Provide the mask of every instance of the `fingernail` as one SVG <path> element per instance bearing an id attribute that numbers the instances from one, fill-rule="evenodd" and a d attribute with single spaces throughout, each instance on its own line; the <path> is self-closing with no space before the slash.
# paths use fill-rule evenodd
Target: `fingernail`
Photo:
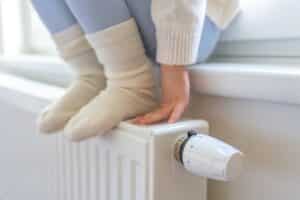
<path id="1" fill-rule="evenodd" d="M 173 120 L 169 120 L 168 123 L 171 124 L 176 122 Z"/>
<path id="2" fill-rule="evenodd" d="M 140 120 L 137 119 L 132 122 L 135 124 L 140 124 Z"/>

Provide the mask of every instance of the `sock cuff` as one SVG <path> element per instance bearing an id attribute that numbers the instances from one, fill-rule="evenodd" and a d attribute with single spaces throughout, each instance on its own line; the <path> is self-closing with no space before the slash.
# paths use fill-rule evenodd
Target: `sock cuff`
<path id="1" fill-rule="evenodd" d="M 90 75 L 103 74 L 103 66 L 99 63 L 95 52 L 85 37 L 84 33 L 80 25 L 74 25 L 61 32 L 57 33 L 52 36 L 56 44 L 57 49 L 61 57 L 68 63 L 69 63 L 78 76 L 83 75 Z"/>
<path id="2" fill-rule="evenodd" d="M 88 35 L 87 37 L 90 43 L 96 51 L 99 59 L 106 67 L 106 65 L 110 67 L 104 69 L 108 76 L 113 73 L 122 73 L 127 71 L 132 70 L 138 66 L 142 65 L 146 62 L 148 58 L 145 54 L 145 50 L 135 21 L 133 18 L 122 23 L 101 31 Z"/>
<path id="3" fill-rule="evenodd" d="M 65 60 L 69 60 L 86 52 L 92 50 L 91 46 L 85 37 L 83 31 L 79 25 L 74 25 L 61 32 L 54 34 L 52 37 L 56 44 L 56 47 L 59 53 Z"/>
<path id="4" fill-rule="evenodd" d="M 67 43 L 84 35 L 84 32 L 79 24 L 75 24 L 64 30 L 60 32 L 56 33 L 52 35 L 53 40 L 55 41 L 57 45 L 63 45 Z"/>
<path id="5" fill-rule="evenodd" d="M 148 88 L 153 87 L 153 78 L 151 68 L 152 64 L 146 55 L 143 43 L 135 20 L 132 18 L 124 22 L 104 30 L 88 35 L 87 37 L 91 45 L 92 45 L 96 52 L 99 60 L 104 64 L 105 74 L 108 79 L 108 86 L 112 86 L 117 85 L 124 87 L 135 88 Z"/>
<path id="6" fill-rule="evenodd" d="M 76 74 L 76 75 L 80 76 L 89 75 L 100 75 L 104 77 L 104 72 L 102 64 L 99 63 L 96 55 L 93 49 L 88 50 L 90 51 L 85 51 L 85 52 L 68 60 L 68 64 L 69 63 Z"/>
<path id="7" fill-rule="evenodd" d="M 137 25 L 134 18 L 132 18 L 128 20 L 119 24 L 113 26 L 101 31 L 87 35 L 87 38 L 94 48 L 98 48 L 98 47 L 102 48 L 106 46 L 117 43 L 129 37 L 136 36 L 136 35 L 140 36 L 138 30 Z"/>

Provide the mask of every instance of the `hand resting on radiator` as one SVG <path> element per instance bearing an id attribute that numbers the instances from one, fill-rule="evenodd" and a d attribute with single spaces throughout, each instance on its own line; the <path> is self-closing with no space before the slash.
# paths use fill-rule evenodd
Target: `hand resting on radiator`
<path id="1" fill-rule="evenodd" d="M 189 103 L 190 95 L 190 84 L 188 71 L 186 67 L 181 66 L 161 65 L 161 80 L 162 96 L 161 103 L 159 108 L 145 115 L 137 117 L 133 122 L 137 124 L 144 125 L 156 123 L 161 121 L 166 120 L 170 123 L 174 123 L 179 120 Z"/>

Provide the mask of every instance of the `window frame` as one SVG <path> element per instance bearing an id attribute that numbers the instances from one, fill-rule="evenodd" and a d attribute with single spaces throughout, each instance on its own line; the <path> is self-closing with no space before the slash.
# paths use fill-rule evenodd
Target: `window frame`
<path id="1" fill-rule="evenodd" d="M 24 47 L 23 42 L 26 40 L 22 37 L 24 36 L 23 31 L 24 26 L 23 21 L 24 19 L 22 18 L 23 10 L 23 1 L 1 1 L 0 4 L 0 24 L 1 44 L 2 54 L 7 54 L 8 52 L 8 55 L 15 54 L 22 52 Z M 5 14 L 8 14 L 3 10 L 7 7 L 5 6 L 17 6 L 17 10 L 10 11 L 13 13 L 18 13 L 18 17 L 14 17 L 12 20 L 12 23 L 8 25 L 7 21 L 6 23 L 6 18 Z M 12 29 L 14 30 L 13 35 L 8 34 L 7 28 L 10 32 Z M 10 41 L 14 41 L 14 45 L 9 45 L 7 41 L 12 42 Z M 9 47 L 13 46 L 15 48 L 6 48 Z M 9 8 L 5 11 L 10 10 Z"/>
<path id="2" fill-rule="evenodd" d="M 287 62 L 300 63 L 300 26 L 295 28 L 293 20 L 296 16 L 300 17 L 300 13 L 294 13 L 300 7 L 300 3 L 295 0 L 291 0 L 283 2 L 280 0 L 275 1 L 271 0 L 268 0 L 256 3 L 251 0 L 243 0 L 246 2 L 241 2 L 242 10 L 239 17 L 234 20 L 227 30 L 223 32 L 222 37 L 213 57 L 214 58 L 226 60 L 238 60 L 240 61 L 245 60 L 245 62 L 254 61 L 252 62 L 267 60 L 274 60 L 274 63 L 280 60 L 286 60 Z M 260 19 L 265 15 L 270 17 L 257 22 L 256 21 Z M 293 9 L 287 11 L 287 9 L 290 5 L 294 5 Z M 267 5 L 273 1 L 273 6 Z M 272 18 L 274 14 L 278 15 L 274 17 L 274 23 Z M 289 28 L 296 32 L 289 32 Z M 262 31 L 260 36 L 257 31 Z M 289 18 L 289 12 L 293 12 Z M 298 3 L 295 5 L 291 3 Z M 266 9 L 268 12 L 264 13 Z M 289 21 L 285 22 L 287 18 Z M 258 8 L 255 6 L 261 6 Z"/>
<path id="3" fill-rule="evenodd" d="M 260 57 L 269 57 L 267 58 L 276 57 L 283 57 L 293 59 L 298 59 L 300 56 L 300 39 L 290 38 L 285 39 L 263 40 L 255 40 L 225 41 L 221 41 L 216 49 L 215 56 L 222 57 L 253 57 L 251 58 Z"/>
<path id="4" fill-rule="evenodd" d="M 25 37 L 27 42 L 26 45 L 26 53 L 32 54 L 45 55 L 53 56 L 57 55 L 57 54 L 54 43 L 48 43 L 50 42 L 43 43 L 41 46 L 41 43 L 35 42 L 32 32 L 32 28 L 33 16 L 34 13 L 33 12 L 32 5 L 30 5 L 30 2 L 26 1 L 25 1 L 23 10 L 24 16 L 23 14 L 25 21 L 24 19 L 24 24 L 26 24 Z"/>
<path id="5" fill-rule="evenodd" d="M 4 49 L 3 48 L 3 20 L 2 22 L 3 18 L 2 20 L 2 15 L 0 15 L 0 54 L 3 54 Z M 0 1 L 0 10 L 2 10 L 2 1 Z"/>
<path id="6" fill-rule="evenodd" d="M 42 45 L 34 40 L 35 36 L 32 35 L 33 31 L 32 30 L 32 20 L 33 18 L 31 9 L 30 1 L 20 1 L 18 0 L 12 3 L 19 7 L 14 11 L 18 16 L 13 19 L 18 22 L 11 26 L 3 21 L 10 17 L 0 13 L 0 55 L 6 55 L 10 56 L 21 55 L 38 55 L 51 56 L 56 55 L 56 50 L 55 52 L 54 44 L 49 45 L 47 44 L 51 42 L 44 42 L 48 45 Z M 0 1 L 0 11 L 7 8 L 4 6 L 12 6 L 4 4 L 8 2 Z M 14 48 L 10 48 L 9 41 L 13 41 L 15 46 Z M 10 37 L 9 31 L 14 29 L 14 36 Z"/>
<path id="7" fill-rule="evenodd" d="M 268 39 L 235 39 L 230 38 L 230 35 L 227 39 L 225 35 L 235 30 L 229 30 L 224 33 L 225 37 L 223 37 L 219 44 L 213 57 L 219 59 L 223 58 L 227 60 L 230 59 L 241 60 L 245 57 L 245 60 L 260 60 L 261 57 L 277 60 L 281 58 L 292 60 L 300 60 L 300 38 L 287 37 Z M 53 47 L 47 44 L 45 46 L 34 43 L 33 38 L 31 32 L 31 26 L 32 14 L 29 1 L 18 1 L 20 8 L 21 27 L 22 33 L 19 37 L 22 37 L 22 44 L 21 51 L 22 54 L 45 55 L 57 55 Z M 3 53 L 3 29 L 1 15 L 0 16 L 0 53 Z M 0 11 L 2 8 L 3 1 L 0 1 Z M 234 27 L 235 23 L 241 23 L 234 20 L 233 25 Z"/>

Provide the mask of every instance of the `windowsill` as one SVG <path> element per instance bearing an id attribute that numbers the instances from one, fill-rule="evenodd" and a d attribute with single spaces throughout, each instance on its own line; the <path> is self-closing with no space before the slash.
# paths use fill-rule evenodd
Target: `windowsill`
<path id="1" fill-rule="evenodd" d="M 53 86 L 30 80 L 21 78 L 22 77 L 6 74 L 4 73 L 0 73 L 0 100 L 13 105 L 27 111 L 31 113 L 38 113 L 47 105 L 53 100 L 57 98 L 64 93 L 64 88 Z"/>
<path id="2" fill-rule="evenodd" d="M 216 63 L 207 64 L 191 68 L 191 82 L 193 90 L 202 94 L 227 97 L 269 101 L 276 103 L 300 104 L 300 67 L 295 65 L 280 65 L 246 64 Z"/>
<path id="3" fill-rule="evenodd" d="M 259 100 L 281 103 L 292 104 L 300 104 L 300 67 L 291 65 L 283 66 L 252 64 L 210 63 L 192 67 L 190 69 L 192 90 L 200 94 L 236 98 Z M 0 68 L 4 73 L 0 73 L 0 98 L 23 108 L 31 112 L 37 112 L 51 101 L 63 93 L 64 89 L 60 86 L 65 85 L 72 77 L 66 66 L 59 59 L 55 58 L 20 57 L 16 58 L 0 58 Z M 44 77 L 46 81 L 42 80 Z"/>
<path id="4" fill-rule="evenodd" d="M 33 80 L 51 85 L 63 87 L 67 86 L 72 79 L 72 75 L 71 71 L 67 65 L 63 61 L 57 57 L 53 56 L 24 55 L 19 56 L 0 56 L 0 71 L 17 76 L 20 76 L 28 79 Z"/>

